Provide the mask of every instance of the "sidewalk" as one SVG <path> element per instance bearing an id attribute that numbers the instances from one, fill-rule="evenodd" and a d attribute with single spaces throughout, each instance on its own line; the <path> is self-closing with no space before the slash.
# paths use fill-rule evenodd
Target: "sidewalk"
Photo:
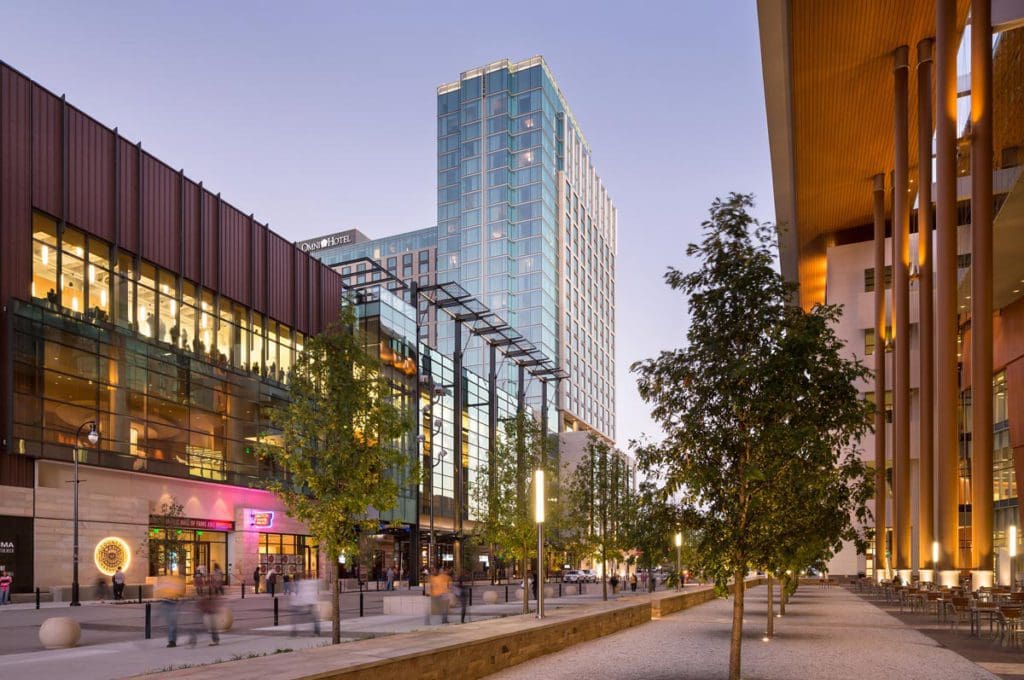
<path id="1" fill-rule="evenodd" d="M 38 613 L 33 603 L 4 606 L 0 611 L 0 632 L 6 635 L 37 636 L 38 623 L 26 622 L 15 627 L 15 621 L 29 615 L 40 620 L 47 616 L 72 614 L 85 619 L 80 647 L 63 650 L 41 650 L 35 638 L 36 651 L 0 654 L 0 680 L 28 678 L 44 680 L 68 677 L 68 668 L 73 667 L 75 680 L 103 680 L 266 655 L 271 656 L 289 651 L 325 645 L 330 642 L 331 624 L 321 622 L 321 637 L 312 637 L 312 623 L 304 622 L 294 626 L 299 636 L 292 637 L 291 617 L 282 606 L 281 626 L 263 625 L 221 634 L 220 646 L 209 647 L 209 634 L 201 633 L 195 648 L 187 647 L 187 634 L 179 633 L 178 648 L 166 648 L 166 630 L 155 606 L 153 616 L 153 639 L 142 639 L 140 630 L 132 640 L 105 640 L 126 616 L 134 624 L 142 611 L 139 604 L 114 606 L 89 603 L 70 611 L 67 603 L 44 603 Z M 343 642 L 419 631 L 430 638 L 459 628 L 460 610 L 456 607 L 449 612 L 450 626 L 440 626 L 440 616 L 433 616 L 434 625 L 426 627 L 422 615 L 379 615 L 351 618 L 344 616 L 341 622 Z M 493 605 L 476 604 L 468 609 L 467 624 L 521 614 L 522 602 L 513 600 Z M 601 600 L 599 593 L 545 600 L 549 610 L 571 610 L 592 605 Z M 266 607 L 272 600 L 261 595 L 259 604 Z M 237 597 L 227 603 L 234 608 L 242 603 Z M 250 594 L 245 601 L 251 606 L 256 600 Z M 236 624 L 247 612 L 236 613 Z M 396 591 L 397 596 L 410 591 Z M 531 600 L 531 611 L 536 602 Z"/>

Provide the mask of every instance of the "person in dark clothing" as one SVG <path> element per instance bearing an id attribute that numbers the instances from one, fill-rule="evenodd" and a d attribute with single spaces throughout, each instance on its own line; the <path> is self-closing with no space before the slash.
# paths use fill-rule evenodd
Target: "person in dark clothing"
<path id="1" fill-rule="evenodd" d="M 253 573 L 253 583 L 254 593 L 257 594 L 259 593 L 260 569 L 257 565 Z"/>
<path id="2" fill-rule="evenodd" d="M 460 622 L 465 624 L 466 620 L 467 607 L 469 596 L 469 587 L 464 576 L 459 578 L 456 594 L 459 600 L 461 611 L 461 617 Z"/>

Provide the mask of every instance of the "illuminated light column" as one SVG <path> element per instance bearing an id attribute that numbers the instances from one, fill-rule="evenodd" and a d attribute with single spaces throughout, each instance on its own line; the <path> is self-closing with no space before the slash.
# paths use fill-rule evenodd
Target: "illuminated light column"
<path id="1" fill-rule="evenodd" d="M 536 618 L 540 619 L 544 618 L 544 535 L 545 509 L 545 477 L 543 469 L 537 469 L 535 473 L 534 487 L 535 497 L 535 519 L 537 526 L 538 545 L 537 550 L 537 570 L 535 576 L 537 587 L 537 611 Z"/>
<path id="2" fill-rule="evenodd" d="M 885 472 L 886 468 L 886 421 L 885 417 L 886 371 L 886 298 L 885 275 L 885 175 L 880 173 L 874 176 L 873 203 L 874 229 L 874 284 L 875 306 L 875 346 L 874 351 L 875 385 L 875 524 L 876 530 L 874 564 L 876 582 L 884 579 L 886 568 L 886 508 L 887 500 Z"/>
<path id="3" fill-rule="evenodd" d="M 993 286 L 993 244 L 992 240 L 993 212 L 992 170 L 993 166 L 992 113 L 992 33 L 990 0 L 973 0 L 971 8 L 971 204 L 972 209 L 971 312 L 972 456 L 971 514 L 972 520 L 973 587 L 991 586 L 993 582 L 993 478 L 992 459 L 993 437 L 993 325 L 992 316 Z"/>
<path id="4" fill-rule="evenodd" d="M 930 555 L 934 537 L 934 460 L 933 456 L 934 370 L 933 334 L 934 316 L 933 303 L 932 226 L 932 171 L 931 167 L 932 129 L 932 57 L 933 40 L 925 39 L 918 43 L 918 65 L 917 69 L 918 103 L 918 241 L 919 355 L 919 555 L 922 581 L 933 582 L 934 559 L 926 566 L 926 556 Z"/>
<path id="5" fill-rule="evenodd" d="M 936 368 L 935 397 L 936 413 L 935 462 L 937 473 L 936 524 L 939 547 L 938 559 L 939 579 L 943 585 L 956 586 L 958 579 L 958 478 L 959 474 L 957 406 L 958 402 L 957 369 L 957 288 L 956 151 L 957 92 L 956 65 L 957 40 L 955 0 L 937 0 L 935 57 L 936 119 L 936 243 L 935 262 L 936 274 L 935 339 Z"/>
<path id="6" fill-rule="evenodd" d="M 894 548 L 896 568 L 904 582 L 910 582 L 911 566 L 910 429 L 909 425 L 910 403 L 909 272 L 908 132 L 908 109 L 909 49 L 906 45 L 896 48 L 894 55 L 894 149 L 892 241 L 892 283 L 894 315 L 894 439 L 893 444 L 895 493 L 894 524 L 895 544 Z"/>

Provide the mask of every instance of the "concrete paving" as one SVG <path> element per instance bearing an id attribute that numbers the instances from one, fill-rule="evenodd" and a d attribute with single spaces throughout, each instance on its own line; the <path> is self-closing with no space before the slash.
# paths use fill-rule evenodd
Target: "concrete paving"
<path id="1" fill-rule="evenodd" d="M 747 592 L 741 675 L 753 679 L 786 679 L 859 680 L 876 677 L 940 680 L 988 680 L 998 677 L 943 646 L 843 588 L 822 589 L 802 585 L 788 608 L 786 616 L 775 620 L 775 636 L 771 642 L 762 642 L 765 625 L 767 588 L 759 587 Z M 692 679 L 709 680 L 727 678 L 732 600 L 719 600 L 516 666 L 488 677 L 498 680 L 525 678 L 595 678 Z"/>
<path id="2" fill-rule="evenodd" d="M 179 623 L 178 648 L 166 648 L 166 629 L 158 602 L 152 606 L 152 640 L 143 638 L 144 606 L 133 602 L 120 604 L 85 602 L 82 607 L 71 608 L 65 603 L 42 603 L 39 611 L 33 604 L 17 604 L 0 607 L 0 680 L 30 678 L 34 680 L 62 679 L 70 676 L 70 668 L 76 680 L 101 680 L 131 676 L 156 671 L 191 667 L 257 656 L 278 654 L 328 644 L 331 628 L 327 621 L 321 624 L 321 638 L 313 637 L 313 624 L 298 616 L 294 625 L 292 612 L 285 599 L 280 606 L 280 626 L 272 626 L 272 600 L 265 596 L 245 598 L 227 598 L 225 603 L 234 612 L 235 626 L 231 632 L 222 634 L 220 646 L 209 646 L 210 638 L 207 633 L 199 633 L 196 647 L 189 647 L 184 616 Z M 358 618 L 357 592 L 343 594 L 342 637 L 346 641 L 418 631 L 441 634 L 459 626 L 440 626 L 440 617 L 434 615 L 434 626 L 425 627 L 423 614 L 412 616 L 371 614 L 370 597 L 375 598 L 372 611 L 382 611 L 380 598 L 408 594 L 408 590 L 392 593 L 367 593 L 367 616 Z M 79 647 L 65 650 L 44 650 L 38 640 L 38 629 L 42 621 L 51 616 L 73 616 L 82 625 L 82 637 Z M 474 622 L 519 615 L 522 605 L 514 600 L 493 605 L 480 604 L 480 594 L 491 586 L 479 585 L 473 607 L 469 608 L 467 622 Z M 591 592 L 579 596 L 576 586 L 565 590 L 565 597 L 548 600 L 550 608 L 575 608 L 600 601 L 598 589 L 592 586 Z M 453 625 L 459 623 L 460 611 L 454 607 L 448 616 Z M 504 601 L 504 585 L 496 588 Z M 514 597 L 515 587 L 511 587 L 510 596 Z"/>

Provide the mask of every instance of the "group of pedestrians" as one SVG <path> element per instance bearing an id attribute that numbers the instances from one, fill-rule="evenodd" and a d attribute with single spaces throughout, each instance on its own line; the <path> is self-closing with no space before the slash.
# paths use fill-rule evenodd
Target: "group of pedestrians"
<path id="1" fill-rule="evenodd" d="M 435 609 L 441 614 L 441 624 L 449 624 L 448 617 L 452 594 L 459 603 L 461 611 L 460 622 L 465 624 L 469 592 L 469 587 L 463 576 L 457 582 L 453 582 L 451 575 L 447 569 L 434 568 L 429 578 L 427 586 L 430 599 L 430 603 L 426 613 L 425 625 L 432 625 L 432 615 Z"/>
<path id="2" fill-rule="evenodd" d="M 125 575 L 120 565 L 110 578 L 113 591 L 113 600 L 118 601 L 124 599 L 125 579 Z M 101 602 L 105 602 L 108 598 L 109 592 L 106 578 L 101 575 L 97 581 L 95 595 Z"/>
<path id="3" fill-rule="evenodd" d="M 197 569 L 193 579 L 195 590 L 195 598 L 186 598 L 184 577 L 171 575 L 157 577 L 156 594 L 160 601 L 168 631 L 167 647 L 176 647 L 179 631 L 188 636 L 188 645 L 195 646 L 200 633 L 205 630 L 211 635 L 210 645 L 215 646 L 219 644 L 220 613 L 222 608 L 221 595 L 223 588 L 222 578 L 218 589 L 212 576 L 207 576 L 204 569 Z"/>

